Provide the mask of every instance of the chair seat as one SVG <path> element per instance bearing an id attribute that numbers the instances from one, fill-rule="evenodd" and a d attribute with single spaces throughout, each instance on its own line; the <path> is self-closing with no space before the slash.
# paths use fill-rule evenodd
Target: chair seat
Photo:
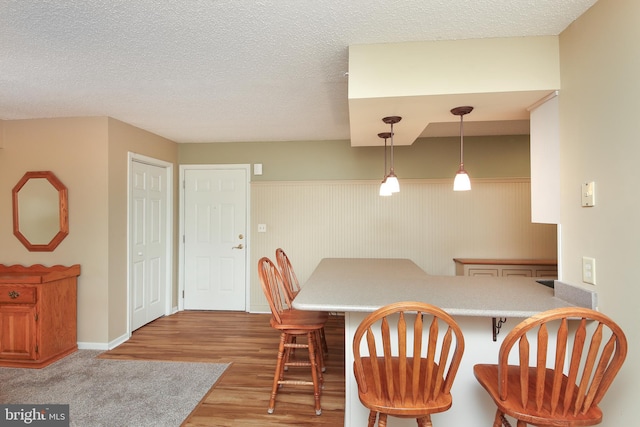
<path id="1" fill-rule="evenodd" d="M 386 389 L 386 384 L 383 385 L 382 398 L 377 398 L 375 393 L 362 392 L 363 387 L 359 387 L 359 397 L 363 405 L 375 411 L 399 417 L 414 418 L 445 411 L 451 407 L 452 403 L 451 393 L 442 393 L 435 399 L 430 396 L 425 396 L 424 389 L 424 381 L 427 363 L 426 359 L 421 359 L 421 381 L 414 400 L 411 384 L 413 373 L 413 358 L 407 358 L 407 367 L 406 374 L 407 392 L 404 403 L 396 397 L 394 400 L 389 399 L 389 394 Z M 369 357 L 362 358 L 364 376 L 366 381 L 367 390 L 375 390 L 375 384 L 372 364 Z M 400 390 L 399 381 L 400 375 L 398 358 L 392 358 L 393 367 L 394 387 Z M 378 357 L 378 363 L 380 375 L 384 375 L 384 357 Z M 435 364 L 434 371 L 438 370 Z"/>
<path id="2" fill-rule="evenodd" d="M 277 322 L 272 316 L 271 321 L 271 326 L 276 329 L 281 330 L 285 330 L 291 333 L 304 333 L 311 330 L 322 329 L 327 321 L 328 319 L 328 313 L 324 312 L 308 311 L 303 310 L 287 309 L 280 312 L 280 322 Z"/>
<path id="3" fill-rule="evenodd" d="M 531 424 L 536 425 L 567 426 L 584 426 L 600 424 L 602 417 L 602 412 L 597 405 L 592 405 L 588 411 L 583 414 L 579 412 L 574 416 L 574 407 L 568 408 L 566 415 L 561 403 L 552 414 L 549 399 L 544 399 L 540 410 L 536 409 L 535 396 L 535 391 L 532 389 L 536 383 L 535 378 L 537 370 L 533 367 L 529 368 L 529 388 L 527 408 L 523 407 L 520 397 L 519 386 L 520 366 L 508 366 L 509 388 L 508 399 L 500 400 L 498 388 L 498 365 L 492 364 L 479 364 L 474 366 L 474 374 L 480 384 L 484 387 L 500 410 L 506 414 Z M 546 373 L 544 396 L 550 396 L 552 392 L 553 376 L 553 370 L 547 368 Z M 567 377 L 563 376 L 561 394 L 566 389 Z M 571 386 L 577 391 L 577 387 L 572 384 Z"/>

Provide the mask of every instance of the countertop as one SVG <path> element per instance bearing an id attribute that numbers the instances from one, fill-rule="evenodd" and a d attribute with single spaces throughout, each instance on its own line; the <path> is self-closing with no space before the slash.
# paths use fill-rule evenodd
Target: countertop
<path id="1" fill-rule="evenodd" d="M 565 306 L 594 304 L 595 294 L 572 286 L 568 293 L 564 287 L 569 286 L 557 281 L 555 290 L 536 282 L 538 278 L 514 277 L 437 276 L 428 274 L 409 259 L 335 258 L 327 258 L 322 260 L 302 288 L 292 304 L 295 309 L 340 312 L 371 312 L 389 303 L 400 301 L 422 301 L 438 306 L 452 315 L 465 316 L 498 317 L 529 317 L 542 311 Z"/>

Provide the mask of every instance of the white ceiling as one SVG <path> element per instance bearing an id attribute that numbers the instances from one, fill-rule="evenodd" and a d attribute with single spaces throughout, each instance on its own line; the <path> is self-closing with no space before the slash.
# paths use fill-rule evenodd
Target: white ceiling
<path id="1" fill-rule="evenodd" d="M 350 138 L 347 91 L 348 45 L 357 44 L 546 35 L 558 35 L 597 0 L 167 0 L 0 0 L 0 119 L 16 119 L 83 116 L 110 116 L 178 142 L 204 142 L 340 140 Z M 426 128 L 424 136 L 457 135 L 457 123 L 433 123 Z M 474 123 L 465 117 L 465 135 L 499 133 L 491 127 L 497 122 Z M 521 120 L 508 124 L 508 133 L 528 133 L 528 121 Z"/>

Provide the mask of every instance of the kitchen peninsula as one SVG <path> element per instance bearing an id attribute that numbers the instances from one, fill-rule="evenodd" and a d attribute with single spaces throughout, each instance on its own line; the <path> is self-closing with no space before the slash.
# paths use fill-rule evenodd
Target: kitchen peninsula
<path id="1" fill-rule="evenodd" d="M 496 363 L 502 337 L 514 326 L 525 318 L 545 310 L 572 305 L 594 307 L 595 293 L 557 282 L 555 289 L 537 283 L 534 278 L 510 277 L 431 276 L 408 259 L 328 258 L 322 260 L 302 288 L 293 304 L 296 309 L 345 313 L 345 426 L 366 425 L 368 411 L 360 404 L 353 372 L 352 338 L 356 328 L 367 314 L 386 304 L 399 301 L 422 301 L 441 307 L 456 319 L 463 331 L 466 345 L 465 354 L 452 390 L 453 405 L 450 410 L 433 416 L 434 425 L 491 425 L 496 408 L 473 377 L 473 365 L 479 363 Z M 492 318 L 506 318 L 507 322 L 495 343 L 492 339 Z M 389 418 L 388 427 L 415 425 L 415 420 Z"/>

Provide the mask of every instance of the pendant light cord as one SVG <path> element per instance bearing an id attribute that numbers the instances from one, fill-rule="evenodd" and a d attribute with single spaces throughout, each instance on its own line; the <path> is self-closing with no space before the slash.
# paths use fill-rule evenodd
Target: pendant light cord
<path id="1" fill-rule="evenodd" d="M 460 115 L 460 139 L 461 137 L 460 146 L 460 164 L 462 167 L 464 163 L 463 162 L 463 115 Z"/>

